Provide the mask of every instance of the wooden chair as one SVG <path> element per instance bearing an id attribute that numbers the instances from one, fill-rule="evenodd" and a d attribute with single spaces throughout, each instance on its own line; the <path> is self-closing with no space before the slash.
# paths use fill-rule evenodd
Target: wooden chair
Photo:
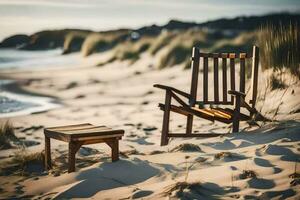
<path id="1" fill-rule="evenodd" d="M 163 85 L 155 84 L 154 87 L 166 90 L 165 104 L 159 104 L 159 107 L 164 111 L 163 120 L 161 140 L 161 145 L 167 145 L 169 137 L 204 137 L 219 136 L 222 134 L 214 133 L 192 133 L 193 116 L 195 116 L 212 121 L 216 120 L 226 123 L 232 123 L 233 125 L 232 132 L 239 132 L 239 120 L 248 120 L 256 117 L 260 119 L 264 118 L 256 111 L 255 107 L 257 96 L 258 73 L 259 59 L 259 48 L 254 45 L 252 54 L 242 53 L 202 53 L 198 48 L 194 47 L 192 54 L 192 76 L 190 93 L 183 92 L 175 88 Z M 178 113 L 187 116 L 186 133 L 169 133 L 169 125 L 170 111 Z M 250 60 L 252 62 L 250 99 L 248 103 L 246 100 L 245 88 L 246 78 L 246 60 Z M 213 66 L 213 77 L 214 83 L 213 96 L 213 100 L 209 100 L 208 89 L 208 79 L 209 71 L 208 67 L 209 60 L 212 60 Z M 201 66 L 203 77 L 201 81 L 203 81 L 202 95 L 202 99 L 197 99 L 197 92 L 199 69 Z M 221 64 L 222 74 L 222 98 L 220 98 L 219 88 L 221 89 L 219 82 L 219 64 Z M 233 109 L 216 107 L 217 108 L 204 108 L 205 105 L 222 105 L 233 106 Z M 240 71 L 238 77 L 236 74 L 236 61 L 239 62 Z M 245 107 L 249 111 L 248 115 L 241 113 L 241 107 Z M 172 98 L 176 101 L 179 106 L 171 103 Z M 227 73 L 228 63 L 230 78 L 227 77 Z M 239 89 L 236 88 L 237 82 L 239 79 Z M 229 90 L 226 85 L 231 85 Z M 231 98 L 227 99 L 229 95 Z"/>

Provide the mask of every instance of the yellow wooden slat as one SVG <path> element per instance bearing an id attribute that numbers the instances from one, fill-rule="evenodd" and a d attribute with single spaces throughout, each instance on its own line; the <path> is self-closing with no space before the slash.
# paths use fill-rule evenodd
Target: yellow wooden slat
<path id="1" fill-rule="evenodd" d="M 65 134 L 76 134 L 91 133 L 96 133 L 111 131 L 112 129 L 105 127 L 96 127 L 92 128 L 86 129 L 73 130 L 69 130 L 59 131 Z"/>
<path id="2" fill-rule="evenodd" d="M 47 130 L 54 131 L 72 130 L 75 130 L 85 128 L 89 128 L 94 127 L 94 125 L 87 123 L 83 123 L 85 124 L 69 125 L 63 126 L 53 127 L 47 128 Z"/>

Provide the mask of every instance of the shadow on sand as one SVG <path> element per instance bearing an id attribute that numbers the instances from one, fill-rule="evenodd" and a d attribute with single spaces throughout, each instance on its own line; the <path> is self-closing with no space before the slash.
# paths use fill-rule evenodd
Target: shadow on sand
<path id="1" fill-rule="evenodd" d="M 224 141 L 213 143 L 203 143 L 203 145 L 209 146 L 215 149 L 220 150 L 231 150 L 237 148 L 241 148 L 256 145 L 262 144 L 271 143 L 279 139 L 283 139 L 291 142 L 300 140 L 300 134 L 298 134 L 300 131 L 300 122 L 293 120 L 287 120 L 289 121 L 284 121 L 274 124 L 266 125 L 265 127 L 252 131 L 229 134 L 220 139 Z M 243 141 L 238 145 L 235 144 L 234 141 Z"/>
<path id="2" fill-rule="evenodd" d="M 98 168 L 94 168 L 83 171 L 76 176 L 78 183 L 70 187 L 69 189 L 55 197 L 55 199 L 59 199 L 82 198 L 88 198 L 103 190 L 113 189 L 119 187 L 132 185 L 133 189 L 136 187 L 133 185 L 142 182 L 158 174 L 160 170 L 156 168 L 149 165 L 149 163 L 135 158 L 134 160 L 121 160 L 117 162 L 111 163 L 102 163 Z"/>

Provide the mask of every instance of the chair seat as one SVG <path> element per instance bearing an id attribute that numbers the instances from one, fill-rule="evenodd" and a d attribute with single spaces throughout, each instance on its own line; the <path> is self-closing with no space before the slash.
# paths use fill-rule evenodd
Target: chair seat
<path id="1" fill-rule="evenodd" d="M 186 115 L 186 116 L 191 114 L 208 120 L 212 121 L 216 120 L 227 124 L 232 123 L 233 119 L 233 115 L 234 111 L 232 109 L 226 108 L 209 108 L 189 107 L 185 107 L 181 106 L 171 105 L 171 111 L 181 114 Z M 244 120 L 242 121 L 248 120 L 251 118 L 250 117 L 244 114 L 240 113 L 240 120 Z M 161 110 L 165 110 L 165 105 L 163 104 L 159 104 L 159 106 Z"/>
<path id="2" fill-rule="evenodd" d="M 233 115 L 233 113 L 228 112 L 223 109 L 217 108 L 204 108 L 192 107 L 192 109 L 198 112 L 200 112 L 215 118 L 222 118 L 227 120 L 231 120 Z"/>

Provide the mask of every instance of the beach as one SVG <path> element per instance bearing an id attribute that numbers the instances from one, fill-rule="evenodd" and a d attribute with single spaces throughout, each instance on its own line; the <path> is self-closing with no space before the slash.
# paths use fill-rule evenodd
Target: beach
<path id="1" fill-rule="evenodd" d="M 102 66 L 97 66 L 98 63 L 105 62 L 113 52 L 109 51 L 99 54 L 95 54 L 71 66 L 64 67 L 46 66 L 42 69 L 22 68 L 1 70 L 1 76 L 16 82 L 17 86 L 26 92 L 58 100 L 58 106 L 30 114 L 12 116 L 7 118 L 16 128 L 15 135 L 23 140 L 28 152 L 41 152 L 44 148 L 43 128 L 70 124 L 87 123 L 125 130 L 125 135 L 120 142 L 120 160 L 114 163 L 110 162 L 110 148 L 104 144 L 88 145 L 80 149 L 77 155 L 77 168 L 75 173 L 67 173 L 66 159 L 67 155 L 67 144 L 52 139 L 52 150 L 55 166 L 53 170 L 46 172 L 35 166 L 31 175 L 23 176 L 13 173 L 8 168 L 9 180 L 1 174 L 1 198 L 19 198 L 46 199 L 50 198 L 63 199 L 77 198 L 82 199 L 228 199 L 272 199 L 298 199 L 300 190 L 299 183 L 295 177 L 299 170 L 299 164 L 300 119 L 299 106 L 300 82 L 286 75 L 290 87 L 280 90 L 269 90 L 267 78 L 271 71 L 260 71 L 258 110 L 272 121 L 252 123 L 241 122 L 240 133 L 230 133 L 232 126 L 217 122 L 213 123 L 203 119 L 195 119 L 193 129 L 203 133 L 219 132 L 228 134 L 220 137 L 208 138 L 175 138 L 170 140 L 169 145 L 161 147 L 160 142 L 163 112 L 158 109 L 158 103 L 164 102 L 165 92 L 152 86 L 157 83 L 168 85 L 189 92 L 191 81 L 191 69 L 184 69 L 183 64 L 160 70 L 156 69 L 158 57 L 153 57 L 147 52 L 141 54 L 139 59 L 133 63 L 127 60 L 108 63 Z M 171 131 L 178 132 L 185 130 L 186 117 L 171 113 Z M 16 147 L 0 151 L 2 163 L 9 160 L 21 148 Z"/>

